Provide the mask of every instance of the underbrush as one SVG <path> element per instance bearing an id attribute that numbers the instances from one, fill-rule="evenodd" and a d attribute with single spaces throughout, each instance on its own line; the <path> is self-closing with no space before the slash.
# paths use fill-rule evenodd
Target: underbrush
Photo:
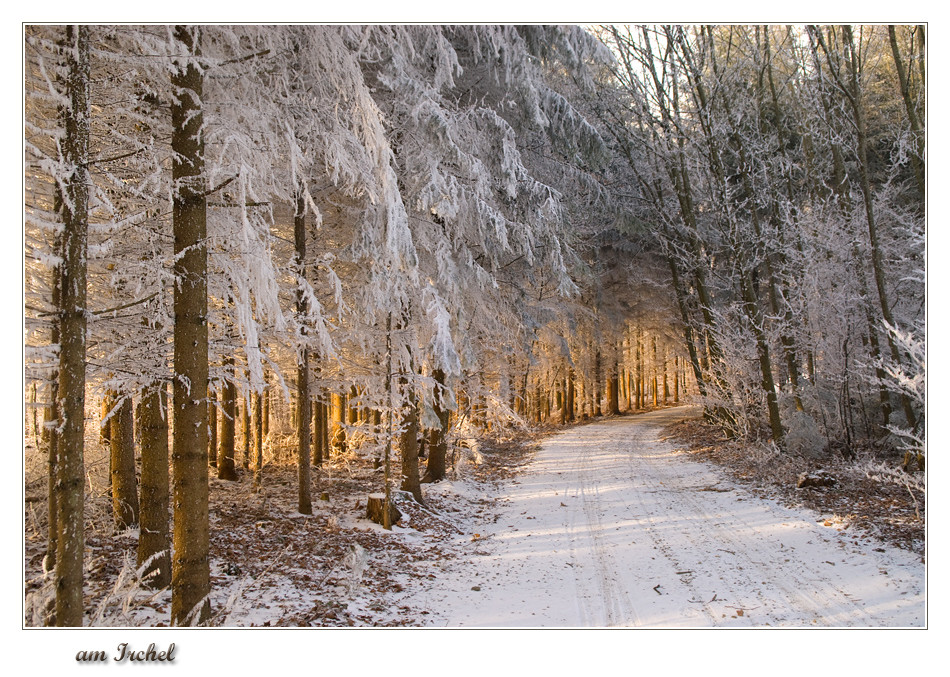
<path id="1" fill-rule="evenodd" d="M 463 535 L 465 515 L 489 512 L 492 506 L 478 486 L 512 476 L 531 457 L 535 435 L 525 431 L 502 438 L 470 437 L 456 440 L 449 454 L 445 484 L 423 485 L 425 505 L 418 504 L 407 494 L 394 490 L 394 501 L 404 516 L 391 533 L 365 519 L 367 496 L 383 487 L 382 469 L 377 466 L 371 448 L 337 455 L 312 472 L 313 516 L 297 513 L 297 471 L 291 455 L 275 444 L 265 456 L 261 491 L 254 492 L 251 472 L 239 467 L 236 482 L 217 480 L 211 468 L 209 504 L 212 626 L 272 627 L 277 626 L 414 626 L 425 620 L 411 609 L 391 606 L 386 596 L 399 591 L 406 577 L 429 577 L 435 573 L 418 567 L 416 561 L 451 558 L 450 542 Z M 152 590 L 136 563 L 137 529 L 115 532 L 108 486 L 106 446 L 89 435 L 85 510 L 84 625 L 99 627 L 163 627 L 169 625 L 171 598 L 170 589 Z M 46 568 L 47 517 L 45 464 L 38 453 L 28 448 L 24 540 L 24 626 L 47 626 L 54 601 L 53 576 Z"/>

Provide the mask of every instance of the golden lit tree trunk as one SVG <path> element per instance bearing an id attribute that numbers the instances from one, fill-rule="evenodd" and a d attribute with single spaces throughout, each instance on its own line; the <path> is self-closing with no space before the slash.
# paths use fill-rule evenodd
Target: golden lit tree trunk
<path id="1" fill-rule="evenodd" d="M 162 384 L 144 391 L 137 407 L 137 412 L 142 464 L 142 472 L 139 515 L 140 521 L 140 534 L 137 553 L 137 563 L 140 568 L 147 564 L 143 574 L 149 587 L 160 590 L 171 584 L 171 559 L 169 529 L 169 464 L 167 399 L 166 386 Z"/>
<path id="2" fill-rule="evenodd" d="M 109 416 L 114 404 L 114 395 L 111 391 L 107 391 L 103 396 L 100 402 L 100 417 L 99 438 L 101 444 L 107 445 L 110 443 L 111 427 L 109 420 Z"/>
<path id="3" fill-rule="evenodd" d="M 330 416 L 330 443 L 331 453 L 340 454 L 345 453 L 346 449 L 346 439 L 345 424 L 346 410 L 345 395 L 338 392 L 331 393 Z"/>
<path id="4" fill-rule="evenodd" d="M 259 491 L 261 487 L 262 460 L 263 452 L 263 416 L 262 393 L 255 391 L 251 393 L 251 419 L 252 441 L 253 469 L 253 485 L 255 491 Z"/>
<path id="5" fill-rule="evenodd" d="M 122 531 L 130 528 L 138 523 L 138 500 L 136 484 L 133 404 L 131 397 L 123 397 L 110 421 L 111 479 L 113 511 L 113 518 L 117 530 Z"/>

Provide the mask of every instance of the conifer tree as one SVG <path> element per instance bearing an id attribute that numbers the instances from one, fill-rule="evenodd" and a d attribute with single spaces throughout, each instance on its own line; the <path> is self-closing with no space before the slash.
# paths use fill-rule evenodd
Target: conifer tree
<path id="1" fill-rule="evenodd" d="M 173 193 L 173 216 L 175 267 L 174 381 L 173 385 L 174 423 L 172 458 L 173 469 L 174 545 L 172 576 L 172 620 L 175 625 L 193 625 L 205 622 L 211 614 L 207 597 L 210 592 L 208 486 L 208 327 L 206 198 L 208 190 L 205 174 L 203 115 L 203 70 L 199 62 L 201 29 L 177 25 L 174 30 L 175 45 L 180 52 L 171 75 L 175 96 L 172 107 Z"/>

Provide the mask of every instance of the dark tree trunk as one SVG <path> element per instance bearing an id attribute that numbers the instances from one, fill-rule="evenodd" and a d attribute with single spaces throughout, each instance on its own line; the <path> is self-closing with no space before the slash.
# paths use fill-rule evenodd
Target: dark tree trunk
<path id="1" fill-rule="evenodd" d="M 226 357 L 225 362 L 226 370 L 230 377 L 225 383 L 222 393 L 222 406 L 217 465 L 217 477 L 222 480 L 233 481 L 237 480 L 234 455 L 235 451 L 235 424 L 237 392 L 234 382 L 234 370 L 233 357 Z"/>
<path id="2" fill-rule="evenodd" d="M 447 395 L 445 388 L 445 372 L 441 369 L 436 369 L 432 371 L 435 384 L 433 391 L 433 408 L 440 424 L 438 428 L 434 428 L 429 431 L 428 438 L 429 448 L 425 474 L 421 482 L 426 483 L 438 482 L 445 478 L 450 412 L 445 405 L 445 399 Z"/>
<path id="3" fill-rule="evenodd" d="M 246 396 L 241 400 L 242 440 L 243 444 L 242 462 L 243 468 L 247 471 L 250 467 L 250 456 L 251 444 L 250 440 L 251 436 L 250 427 L 250 413 L 248 399 Z"/>
<path id="4" fill-rule="evenodd" d="M 674 371 L 673 394 L 673 398 L 674 404 L 679 403 L 680 399 L 680 394 L 679 384 L 680 380 L 679 367 L 679 363 L 678 356 L 674 356 Z"/>
<path id="5" fill-rule="evenodd" d="M 657 350 L 657 339 L 654 335 L 653 339 L 652 354 L 652 384 L 653 406 L 657 407 L 659 403 L 658 400 L 658 388 L 657 369 L 658 365 L 657 363 L 658 359 Z"/>
<path id="6" fill-rule="evenodd" d="M 612 365 L 610 374 L 607 380 L 607 388 L 608 412 L 612 415 L 620 415 L 619 398 L 619 365 L 614 361 Z"/>
<path id="7" fill-rule="evenodd" d="M 173 33 L 184 55 L 172 70 L 171 83 L 177 94 L 172 103 L 172 135 L 174 195 L 173 212 L 175 289 L 174 294 L 174 424 L 172 458 L 173 470 L 174 543 L 171 619 L 176 626 L 204 623 L 210 616 L 209 520 L 208 503 L 208 371 L 206 199 L 202 101 L 203 75 L 194 59 L 200 54 L 198 29 L 177 25 Z"/>
<path id="8" fill-rule="evenodd" d="M 261 416 L 262 434 L 265 439 L 269 436 L 270 428 L 270 404 L 271 392 L 270 387 L 265 385 L 265 386 L 261 394 L 262 400 L 262 411 Z"/>
<path id="9" fill-rule="evenodd" d="M 663 372 L 662 380 L 663 382 L 663 395 L 664 404 L 665 406 L 668 402 L 670 396 L 668 380 L 668 370 L 667 357 L 664 351 Z"/>
<path id="10" fill-rule="evenodd" d="M 311 483 L 310 471 L 311 457 L 311 401 L 309 383 L 309 350 L 306 345 L 307 337 L 307 318 L 309 311 L 309 306 L 305 292 L 306 276 L 306 222 L 304 197 L 302 190 L 298 188 L 294 220 L 295 250 L 297 273 L 299 277 L 296 304 L 296 311 L 301 327 L 300 339 L 302 344 L 298 350 L 296 412 L 298 491 L 298 511 L 302 514 L 312 514 Z"/>
<path id="11" fill-rule="evenodd" d="M 312 464 L 317 467 L 322 466 L 324 459 L 329 455 L 327 421 L 327 405 L 321 399 L 313 400 L 312 407 L 313 424 L 314 432 L 314 441 L 312 453 Z M 325 391 L 321 397 L 326 396 Z"/>
<path id="12" fill-rule="evenodd" d="M 567 422 L 573 422 L 575 419 L 575 375 L 573 367 L 570 367 L 567 382 L 566 402 Z"/>
<path id="13" fill-rule="evenodd" d="M 602 415 L 602 386 L 603 382 L 602 365 L 602 357 L 601 352 L 598 348 L 595 355 L 593 399 L 593 415 L 598 417 Z"/>
<path id="14" fill-rule="evenodd" d="M 208 447 L 207 451 L 208 461 L 208 466 L 216 468 L 218 455 L 218 392 L 210 387 L 207 392 L 208 400 Z"/>
<path id="15" fill-rule="evenodd" d="M 401 461 L 401 472 L 402 476 L 401 489 L 410 493 L 419 504 L 423 502 L 419 473 L 418 457 L 419 449 L 418 436 L 419 432 L 417 399 L 412 385 L 403 379 L 400 385 L 406 390 L 407 404 L 402 423 L 403 432 L 400 436 L 399 446 Z"/>

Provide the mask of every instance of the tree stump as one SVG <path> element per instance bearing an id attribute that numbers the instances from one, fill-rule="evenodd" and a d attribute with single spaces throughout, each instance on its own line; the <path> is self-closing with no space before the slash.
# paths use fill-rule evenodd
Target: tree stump
<path id="1" fill-rule="evenodd" d="M 367 506 L 366 516 L 375 523 L 383 525 L 385 498 L 385 494 L 380 493 L 368 495 Z M 390 524 L 396 524 L 402 516 L 401 512 L 390 502 L 389 508 L 390 512 Z"/>

